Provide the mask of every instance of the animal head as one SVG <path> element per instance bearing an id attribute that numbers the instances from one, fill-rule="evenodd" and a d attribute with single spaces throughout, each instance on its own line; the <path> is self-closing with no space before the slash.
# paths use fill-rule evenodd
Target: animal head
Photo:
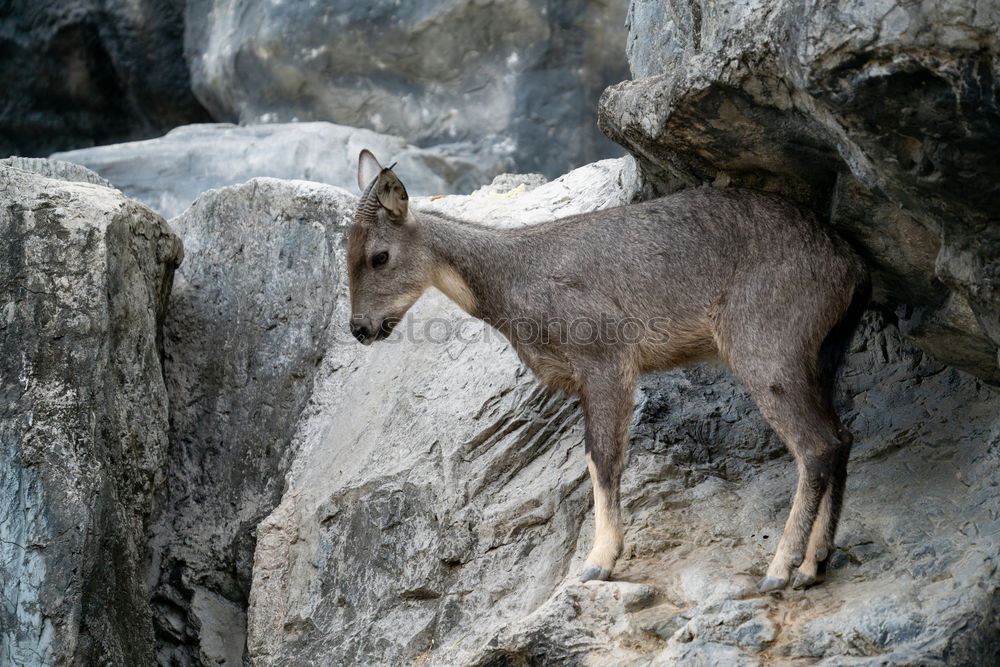
<path id="1" fill-rule="evenodd" d="M 406 188 L 390 168 L 383 168 L 373 154 L 366 149 L 360 152 L 358 168 L 358 185 L 362 193 L 348 236 L 347 252 L 348 272 L 352 310 L 351 333 L 365 345 L 387 337 L 409 309 L 430 284 L 432 273 L 432 259 L 419 242 L 419 229 L 409 210 Z"/>

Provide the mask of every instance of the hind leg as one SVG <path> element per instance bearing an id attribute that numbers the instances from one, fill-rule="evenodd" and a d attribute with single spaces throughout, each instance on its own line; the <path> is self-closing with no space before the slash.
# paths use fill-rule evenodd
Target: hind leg
<path id="1" fill-rule="evenodd" d="M 849 445 L 841 437 L 841 428 L 829 401 L 835 371 L 843 351 L 838 347 L 854 328 L 843 314 L 851 298 L 853 269 L 829 256 L 824 270 L 807 270 L 793 262 L 776 262 L 770 271 L 755 271 L 716 304 L 712 314 L 715 342 L 721 356 L 747 387 L 768 423 L 772 426 L 796 459 L 798 478 L 794 500 L 774 557 L 763 580 L 757 586 L 763 591 L 785 587 L 793 569 L 804 564 L 810 576 L 819 575 L 819 562 L 829 553 L 842 499 Z M 818 515 L 822 515 L 812 549 L 813 559 L 807 562 L 807 549 Z"/>
<path id="2" fill-rule="evenodd" d="M 825 471 L 827 459 L 807 451 L 803 453 L 804 447 L 798 447 L 799 477 L 792 506 L 775 554 L 768 568 L 765 578 L 758 582 L 758 588 L 763 592 L 783 588 L 788 582 L 791 571 L 804 561 L 807 542 L 829 479 L 829 473 Z"/>
<path id="3" fill-rule="evenodd" d="M 795 458 L 798 477 L 793 503 L 773 559 L 764 578 L 757 585 L 764 592 L 785 587 L 794 568 L 799 567 L 806 559 L 807 546 L 822 503 L 830 487 L 843 445 L 837 435 L 837 428 L 828 410 L 823 410 L 819 386 L 804 373 L 797 373 L 787 368 L 782 372 L 768 378 L 766 382 L 760 382 L 752 374 L 743 376 L 764 417 L 782 439 Z M 834 494 L 830 493 L 829 507 L 833 506 Z"/>
<path id="4" fill-rule="evenodd" d="M 793 575 L 793 587 L 797 589 L 805 588 L 821 582 L 825 579 L 827 565 L 834 548 L 834 540 L 842 508 L 847 475 L 847 467 L 853 438 L 850 433 L 840 424 L 839 433 L 841 444 L 829 485 L 820 505 L 816 519 L 813 525 L 806 551 L 806 558 Z"/>

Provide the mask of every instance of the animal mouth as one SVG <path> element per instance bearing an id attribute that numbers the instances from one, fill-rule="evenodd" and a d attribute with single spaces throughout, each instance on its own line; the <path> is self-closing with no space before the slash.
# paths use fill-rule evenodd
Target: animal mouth
<path id="1" fill-rule="evenodd" d="M 400 318 L 391 317 L 383 320 L 379 327 L 379 328 L 372 340 L 374 341 L 383 340 L 389 336 L 400 321 Z"/>

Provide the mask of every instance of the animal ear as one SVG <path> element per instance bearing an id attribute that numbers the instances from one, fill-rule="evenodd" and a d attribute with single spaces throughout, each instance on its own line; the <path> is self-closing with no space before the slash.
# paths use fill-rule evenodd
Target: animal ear
<path id="1" fill-rule="evenodd" d="M 382 207 L 387 211 L 392 222 L 401 223 L 406 220 L 408 208 L 408 195 L 402 183 L 390 169 L 382 170 L 375 188 L 377 198 Z"/>
<path id="2" fill-rule="evenodd" d="M 382 173 L 383 168 L 373 154 L 367 149 L 363 149 L 359 155 L 357 179 L 359 188 L 362 192 Z"/>

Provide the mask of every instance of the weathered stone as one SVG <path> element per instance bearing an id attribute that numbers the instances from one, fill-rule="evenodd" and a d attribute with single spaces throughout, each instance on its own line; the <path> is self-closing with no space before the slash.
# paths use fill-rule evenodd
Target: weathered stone
<path id="1" fill-rule="evenodd" d="M 625 481 L 626 551 L 611 582 L 576 582 L 593 531 L 578 402 L 541 391 L 500 336 L 433 293 L 423 298 L 389 341 L 364 349 L 348 334 L 342 236 L 356 198 L 329 185 L 250 178 L 256 174 L 324 181 L 353 191 L 357 150 L 367 146 L 396 167 L 413 195 L 465 192 L 512 166 L 554 174 L 604 153 L 585 120 L 593 91 L 619 78 L 613 47 L 623 6 L 508 0 L 496 3 L 266 3 L 247 8 L 219 0 L 190 0 L 187 42 L 197 93 L 221 118 L 246 122 L 324 118 L 391 131 L 408 140 L 321 123 L 190 126 L 153 141 L 72 153 L 126 191 L 172 216 L 189 249 L 170 302 L 164 336 L 157 333 L 180 245 L 161 219 L 81 167 L 15 158 L 0 168 L 0 630 L 0 662 L 16 664 L 304 664 L 879 665 L 1000 663 L 1000 392 L 981 381 L 1000 382 L 998 9 L 981 3 L 812 3 L 632 1 L 627 52 L 636 80 L 610 88 L 601 106 L 602 127 L 638 157 L 596 163 L 558 178 L 504 174 L 472 195 L 413 200 L 413 206 L 503 226 L 528 224 L 698 185 L 745 185 L 785 193 L 821 211 L 862 250 L 876 277 L 876 300 L 849 354 L 840 400 L 855 439 L 846 509 L 827 581 L 815 589 L 760 596 L 753 586 L 773 552 L 791 496 L 795 465 L 741 387 L 722 369 L 708 364 L 645 377 L 639 387 Z M 154 134 L 200 109 L 177 79 L 178 2 L 87 2 L 17 3 L 0 24 L 0 47 L 19 74 L 0 109 L 0 146 L 54 146 Z M 164 24 L 138 57 L 133 32 Z M 60 82 L 36 74 L 39 63 L 60 59 Z M 41 98 L 69 114 L 25 114 Z"/>
<path id="2" fill-rule="evenodd" d="M 10 167 L 39 174 L 47 177 L 65 181 L 85 182 L 111 188 L 115 187 L 110 182 L 88 168 L 71 162 L 54 159 L 21 157 L 14 156 L 0 160 L 0 167 Z"/>
<path id="3" fill-rule="evenodd" d="M 392 0 L 311 3 L 297 2 L 258 3 L 251 7 L 223 0 L 188 0 L 186 7 L 186 50 L 195 94 L 217 120 L 249 123 L 323 120 L 393 134 L 422 147 L 459 141 L 472 142 L 481 148 L 483 161 L 492 162 L 496 155 L 513 158 L 518 171 L 539 171 L 552 178 L 582 164 L 622 153 L 596 130 L 594 108 L 602 89 L 627 77 L 624 48 L 626 0 L 597 3 L 506 0 L 484 3 L 473 0 L 425 0 L 402 3 Z"/>
<path id="4" fill-rule="evenodd" d="M 541 390 L 500 335 L 433 293 L 422 298 L 389 340 L 367 348 L 329 333 L 309 404 L 293 438 L 295 455 L 280 504 L 259 526 L 248 617 L 248 654 L 255 664 L 419 663 L 424 664 L 761 664 L 770 654 L 787 660 L 874 661 L 909 664 L 1000 656 L 998 587 L 994 576 L 1000 557 L 1000 520 L 993 509 L 1000 500 L 1000 394 L 973 377 L 947 367 L 910 345 L 899 329 L 912 327 L 905 311 L 868 315 L 848 357 L 841 403 L 856 442 L 838 551 L 828 581 L 818 588 L 760 597 L 754 587 L 773 551 L 791 500 L 795 466 L 742 387 L 722 368 L 705 365 L 647 376 L 640 385 L 623 492 L 627 518 L 626 553 L 612 582 L 575 583 L 592 537 L 589 482 L 582 455 L 582 421 L 576 401 Z M 639 190 L 624 160 L 588 168 L 597 181 L 632 183 L 610 198 L 608 192 L 568 204 L 561 196 L 582 171 L 545 186 L 508 179 L 475 195 L 413 204 L 500 225 L 543 219 L 540 203 L 549 201 L 549 217 L 631 200 Z M 598 193 L 581 179 L 570 190 Z M 348 305 L 340 301 L 334 315 L 346 320 Z"/>
<path id="5" fill-rule="evenodd" d="M 176 125 L 210 120 L 207 113 L 194 97 L 183 52 L 183 2 L 179 0 L 14 0 L 4 3 L 0 18 L 0 77 L 5 86 L 0 104 L 0 155 L 46 155 L 54 151 L 158 135 Z"/>
<path id="6" fill-rule="evenodd" d="M 159 662 L 172 665 L 229 664 L 243 655 L 245 615 L 257 525 L 277 504 L 283 491 L 285 473 L 297 449 L 291 438 L 312 389 L 312 379 L 323 356 L 329 329 L 341 324 L 330 320 L 343 291 L 339 285 L 342 232 L 357 199 L 336 188 L 310 182 L 255 179 L 247 183 L 206 193 L 187 212 L 171 221 L 187 247 L 185 262 L 177 273 L 165 330 L 165 370 L 171 410 L 169 462 L 165 469 L 166 482 L 156 504 L 151 534 L 154 556 L 150 574 L 156 628 L 161 641 Z"/>
<path id="7" fill-rule="evenodd" d="M 172 408 L 170 463 L 152 531 L 155 623 L 161 640 L 160 662 L 167 664 L 194 664 L 224 660 L 242 650 L 244 618 L 257 525 L 281 500 L 286 472 L 303 440 L 293 436 L 313 387 L 313 375 L 345 349 L 353 353 L 355 340 L 347 331 L 346 285 L 340 272 L 342 233 L 357 199 L 336 188 L 313 183 L 255 179 L 246 184 L 205 193 L 187 212 L 171 221 L 185 241 L 187 258 L 177 275 L 166 328 L 166 373 Z M 639 183 L 632 159 L 626 158 L 589 165 L 543 187 L 550 193 L 532 199 L 521 185 L 539 186 L 539 177 L 499 177 L 496 196 L 480 193 L 482 203 L 493 201 L 497 221 L 531 202 L 531 215 L 540 215 L 544 201 L 552 200 L 548 215 L 629 201 Z M 414 200 L 417 204 L 445 209 L 467 198 L 449 197 L 431 202 Z M 416 599 L 434 594 L 417 586 L 408 594 Z M 573 204 L 564 195 L 577 189 L 584 193 Z M 305 416 L 318 418 L 309 407 Z"/>
<path id="8" fill-rule="evenodd" d="M 167 398 L 161 366 L 161 326 L 174 268 L 182 260 L 181 244 L 160 216 L 114 190 L 94 184 L 56 180 L 0 164 L 0 508 L 0 663 L 14 665 L 151 664 L 155 643 L 141 567 L 147 554 L 145 528 L 154 489 L 162 482 L 167 446 Z M 67 174 L 67 165 L 30 164 L 36 171 Z M 76 167 L 68 178 L 91 178 Z"/>
<path id="9" fill-rule="evenodd" d="M 414 204 L 455 217 L 479 221 L 499 227 L 510 227 L 536 223 L 575 214 L 632 203 L 640 194 L 642 183 L 634 159 L 627 157 L 599 161 L 576 169 L 548 183 L 538 174 L 501 174 L 490 184 L 479 188 L 469 196 L 456 196 L 437 198 L 428 203 L 417 200 Z"/>
<path id="10" fill-rule="evenodd" d="M 256 177 L 310 180 L 338 186 L 353 191 L 356 187 L 357 160 L 361 148 L 368 148 L 387 160 L 386 164 L 397 161 L 399 171 L 412 175 L 408 186 L 412 195 L 429 195 L 468 192 L 509 166 L 508 160 L 478 161 L 459 145 L 436 149 L 422 149 L 407 144 L 398 137 L 322 122 L 238 126 L 227 124 L 203 124 L 178 127 L 160 138 L 56 153 L 52 157 L 84 165 L 99 173 L 128 195 L 150 206 L 168 218 L 182 214 L 201 193 L 209 190 L 242 183 Z"/>
<path id="11" fill-rule="evenodd" d="M 638 157 L 648 181 L 663 192 L 707 182 L 724 182 L 782 192 L 829 214 L 835 227 L 858 244 L 874 269 L 877 298 L 884 303 L 907 303 L 925 312 L 925 321 L 938 321 L 955 330 L 951 345 L 943 342 L 940 327 L 915 331 L 942 360 L 1000 384 L 997 349 L 1000 339 L 1000 132 L 1000 14 L 995 3 L 983 7 L 971 1 L 904 3 L 892 0 L 864 3 L 689 2 L 633 0 L 630 9 L 628 51 L 634 79 L 608 89 L 601 100 L 600 127 Z"/>

